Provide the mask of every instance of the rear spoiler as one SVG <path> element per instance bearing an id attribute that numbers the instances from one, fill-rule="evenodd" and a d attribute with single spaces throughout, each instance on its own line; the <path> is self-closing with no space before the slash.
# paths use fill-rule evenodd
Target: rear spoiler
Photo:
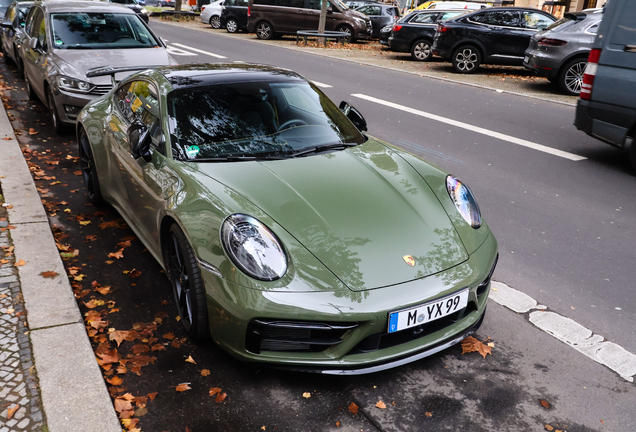
<path id="1" fill-rule="evenodd" d="M 118 83 L 115 79 L 115 74 L 123 72 L 132 72 L 168 66 L 166 65 L 156 65 L 154 66 L 144 66 L 122 67 L 118 67 L 106 66 L 98 67 L 87 70 L 86 75 L 89 78 L 100 76 L 110 75 L 112 81 L 113 87 Z"/>

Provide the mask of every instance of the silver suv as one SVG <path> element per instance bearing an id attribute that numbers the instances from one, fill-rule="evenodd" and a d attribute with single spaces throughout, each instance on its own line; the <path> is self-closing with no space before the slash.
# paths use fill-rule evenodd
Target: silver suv
<path id="1" fill-rule="evenodd" d="M 602 9 L 596 9 L 580 12 L 566 13 L 563 18 L 549 26 L 545 30 L 538 32 L 531 38 L 528 49 L 525 51 L 524 66 L 532 70 L 539 76 L 545 77 L 552 82 L 558 85 L 564 93 L 571 95 L 579 95 L 583 80 L 583 76 L 589 54 L 603 16 Z"/>

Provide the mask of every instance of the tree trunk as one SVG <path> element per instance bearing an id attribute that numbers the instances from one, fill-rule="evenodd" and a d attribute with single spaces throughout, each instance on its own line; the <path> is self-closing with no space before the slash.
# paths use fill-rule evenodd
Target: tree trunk
<path id="1" fill-rule="evenodd" d="M 318 33 L 323 33 L 325 32 L 326 22 L 326 16 L 327 10 L 328 0 L 322 0 L 321 7 L 320 17 L 319 22 Z M 319 45 L 325 43 L 325 38 L 317 38 L 317 42 Z"/>
<path id="2" fill-rule="evenodd" d="M 183 0 L 175 0 L 175 11 L 181 11 L 182 1 Z"/>

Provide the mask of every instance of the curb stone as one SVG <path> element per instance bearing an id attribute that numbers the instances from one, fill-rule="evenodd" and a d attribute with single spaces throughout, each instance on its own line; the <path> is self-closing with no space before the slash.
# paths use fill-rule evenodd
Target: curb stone
<path id="1" fill-rule="evenodd" d="M 18 275 L 8 275 L 10 288 L 23 298 L 29 332 L 26 339 L 18 324 L 18 346 L 32 346 L 32 365 L 25 369 L 33 370 L 39 380 L 39 391 L 45 419 L 44 430 L 51 432 L 83 432 L 88 431 L 111 432 L 121 432 L 121 428 L 94 354 L 60 256 L 57 250 L 47 217 L 3 105 L 0 111 L 0 185 L 6 203 L 12 206 L 8 211 L 8 221 L 17 228 L 10 230 L 16 259 L 23 259 L 26 264 L 17 268 Z M 0 423 L 0 432 L 21 431 L 30 429 L 8 429 L 25 421 L 8 424 L 14 419 Z M 58 272 L 59 276 L 46 280 L 38 274 L 44 269 Z M 30 364 L 30 356 L 20 354 L 24 367 Z M 37 383 L 27 382 L 29 391 L 38 390 Z M 0 320 L 7 315 L 5 310 L 0 310 Z M 0 348 L 5 346 L 4 338 L 0 335 Z M 4 276 L 0 281 L 0 291 L 3 285 Z M 20 413 L 19 409 L 14 415 L 16 420 Z"/>

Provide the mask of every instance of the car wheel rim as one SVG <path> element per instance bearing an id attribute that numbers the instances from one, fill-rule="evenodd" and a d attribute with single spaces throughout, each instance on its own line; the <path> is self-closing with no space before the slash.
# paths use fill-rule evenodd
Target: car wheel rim
<path id="1" fill-rule="evenodd" d="M 474 69 L 477 61 L 477 54 L 471 49 L 464 49 L 457 53 L 456 58 L 456 63 L 459 70 L 465 71 L 469 71 Z"/>
<path id="2" fill-rule="evenodd" d="M 192 315 L 192 307 L 191 290 L 184 257 L 181 250 L 177 237 L 171 233 L 170 238 L 170 250 L 169 254 L 170 270 L 170 274 L 172 281 L 175 298 L 180 316 L 186 329 L 191 328 L 193 316 Z"/>
<path id="3" fill-rule="evenodd" d="M 220 18 L 215 16 L 216 17 L 212 17 L 210 23 L 213 28 L 218 29 L 220 26 Z"/>
<path id="4" fill-rule="evenodd" d="M 257 34 L 260 39 L 268 39 L 270 35 L 271 30 L 268 24 L 260 24 L 257 30 Z"/>
<path id="5" fill-rule="evenodd" d="M 352 32 L 350 28 L 346 27 L 342 27 L 336 30 L 339 32 L 341 32 L 348 33 L 350 36 L 352 33 Z M 350 37 L 346 37 L 345 39 L 347 42 L 350 41 L 351 37 L 349 36 Z"/>
<path id="6" fill-rule="evenodd" d="M 235 21 L 229 21 L 227 24 L 227 30 L 232 33 L 235 32 L 236 32 L 237 25 Z"/>
<path id="7" fill-rule="evenodd" d="M 96 174 L 93 167 L 91 155 L 90 145 L 86 136 L 83 132 L 80 136 L 79 151 L 80 149 L 80 167 L 86 187 L 89 198 L 91 199 L 95 196 L 94 177 Z"/>
<path id="8" fill-rule="evenodd" d="M 426 59 L 430 56 L 431 52 L 430 47 L 427 43 L 421 42 L 416 45 L 414 49 L 415 57 L 418 59 L 422 60 Z"/>
<path id="9" fill-rule="evenodd" d="M 584 73 L 586 66 L 586 62 L 580 62 L 573 65 L 566 71 L 565 78 L 565 85 L 568 90 L 573 93 L 578 94 L 580 93 L 583 81 Z"/>

